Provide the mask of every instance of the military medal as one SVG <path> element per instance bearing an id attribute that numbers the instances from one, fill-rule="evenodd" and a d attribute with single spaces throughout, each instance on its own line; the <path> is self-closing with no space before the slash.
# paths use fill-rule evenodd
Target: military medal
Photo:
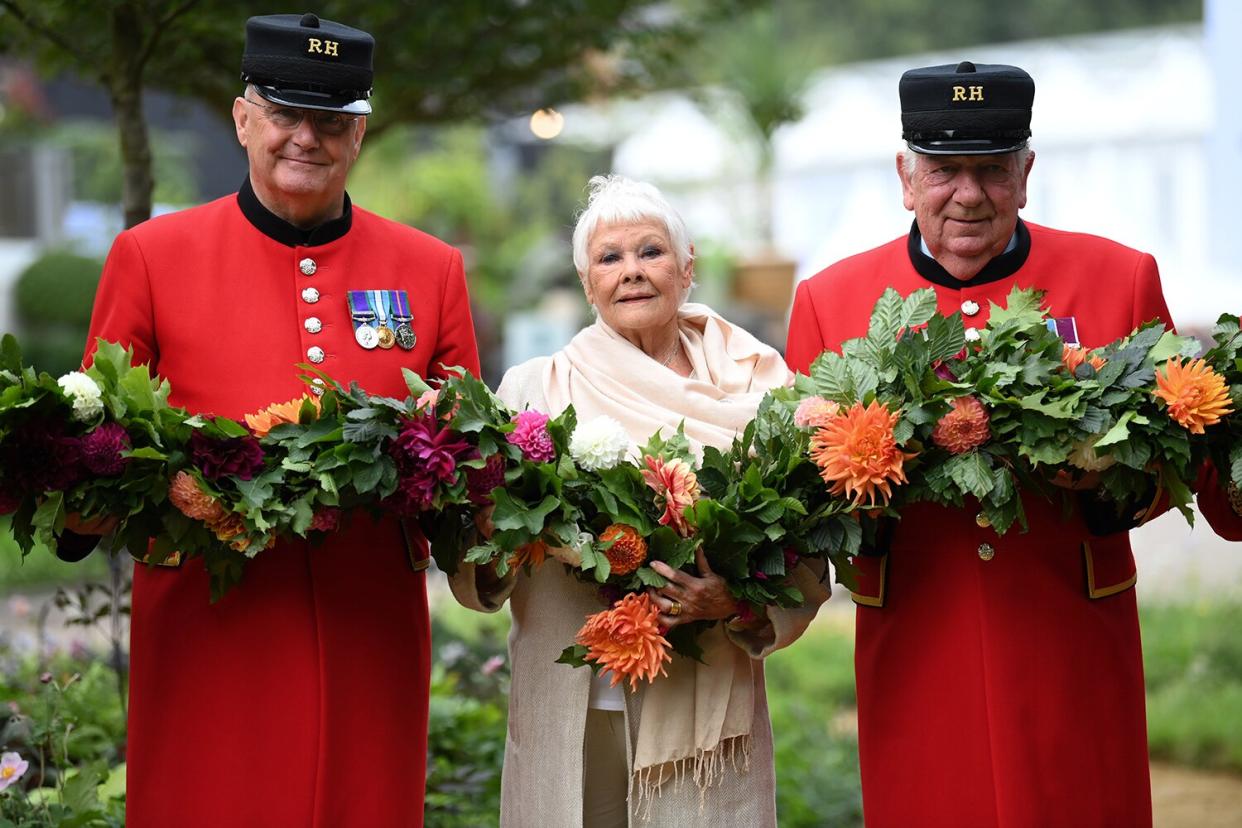
<path id="1" fill-rule="evenodd" d="M 394 298 L 395 308 L 393 312 L 393 319 L 396 324 L 395 331 L 396 344 L 405 350 L 411 350 L 416 346 L 417 338 L 411 324 L 412 320 L 412 315 L 409 310 L 406 291 L 399 290 L 394 292 Z"/>
<path id="2" fill-rule="evenodd" d="M 393 331 L 388 325 L 388 310 L 387 306 L 388 292 L 377 290 L 372 292 L 378 325 L 377 329 L 378 345 L 385 350 L 390 349 L 396 344 L 396 337 Z"/>
<path id="3" fill-rule="evenodd" d="M 376 348 L 379 343 L 379 336 L 377 330 L 371 323 L 375 318 L 375 314 L 371 309 L 366 291 L 348 291 L 348 298 L 349 308 L 355 331 L 355 340 L 363 348 L 369 350 Z"/>

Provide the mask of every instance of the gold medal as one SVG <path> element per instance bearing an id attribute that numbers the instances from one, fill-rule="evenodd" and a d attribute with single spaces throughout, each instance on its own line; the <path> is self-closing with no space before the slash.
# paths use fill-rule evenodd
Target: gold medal
<path id="1" fill-rule="evenodd" d="M 377 329 L 379 347 L 385 349 L 391 349 L 396 344 L 396 337 L 393 331 L 388 326 L 382 326 Z"/>

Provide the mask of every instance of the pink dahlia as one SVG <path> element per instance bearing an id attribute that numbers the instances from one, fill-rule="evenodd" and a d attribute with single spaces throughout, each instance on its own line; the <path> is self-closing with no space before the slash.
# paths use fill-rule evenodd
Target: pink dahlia
<path id="1" fill-rule="evenodd" d="M 641 472 L 648 486 L 656 492 L 657 496 L 663 498 L 665 510 L 659 521 L 663 525 L 671 526 L 681 537 L 687 537 L 692 533 L 684 515 L 685 510 L 699 499 L 700 491 L 696 476 L 688 463 L 681 459 L 665 460 L 648 455 L 643 457 L 648 469 Z"/>
<path id="2" fill-rule="evenodd" d="M 795 411 L 794 418 L 795 425 L 801 428 L 817 428 L 824 425 L 839 413 L 840 407 L 838 403 L 827 400 L 820 396 L 811 396 L 802 400 Z"/>
<path id="3" fill-rule="evenodd" d="M 555 447 L 546 427 L 549 418 L 547 414 L 529 409 L 519 413 L 514 419 L 517 428 L 507 435 L 508 442 L 520 448 L 524 458 L 533 462 L 549 462 L 555 459 Z"/>
<path id="4" fill-rule="evenodd" d="M 931 436 L 934 443 L 954 454 L 962 454 L 984 444 L 990 439 L 989 416 L 986 409 L 978 399 L 972 396 L 964 396 L 953 400 L 949 412 L 944 415 L 934 428 Z"/>

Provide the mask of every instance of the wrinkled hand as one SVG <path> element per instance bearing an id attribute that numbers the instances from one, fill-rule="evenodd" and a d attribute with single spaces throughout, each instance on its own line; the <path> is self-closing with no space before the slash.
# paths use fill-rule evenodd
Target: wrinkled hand
<path id="1" fill-rule="evenodd" d="M 681 624 L 702 620 L 717 620 L 727 618 L 736 612 L 737 603 L 730 593 L 724 580 L 712 571 L 700 546 L 696 553 L 696 562 L 700 577 L 676 570 L 659 561 L 652 562 L 651 568 L 670 582 L 659 589 L 651 588 L 648 592 L 661 611 L 659 618 L 661 624 L 670 629 Z M 668 611 L 674 606 L 674 602 L 679 602 L 682 611 L 676 615 L 670 615 Z"/>
<path id="2" fill-rule="evenodd" d="M 114 531 L 120 523 L 119 519 L 113 516 L 107 516 L 84 520 L 77 512 L 70 512 L 65 515 L 65 528 L 75 534 L 101 536 L 106 535 Z"/>

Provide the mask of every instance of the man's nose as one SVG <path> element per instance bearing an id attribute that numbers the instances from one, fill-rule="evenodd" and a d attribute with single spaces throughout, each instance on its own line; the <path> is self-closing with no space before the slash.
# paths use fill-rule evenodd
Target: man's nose
<path id="1" fill-rule="evenodd" d="M 312 148 L 318 145 L 320 140 L 314 125 L 312 117 L 308 113 L 303 113 L 303 118 L 295 128 L 292 138 L 295 143 L 300 147 L 307 148 Z"/>
<path id="2" fill-rule="evenodd" d="M 964 170 L 958 175 L 954 194 L 954 198 L 957 202 L 968 205 L 977 205 L 985 199 L 985 193 L 979 175 L 971 170 Z"/>

